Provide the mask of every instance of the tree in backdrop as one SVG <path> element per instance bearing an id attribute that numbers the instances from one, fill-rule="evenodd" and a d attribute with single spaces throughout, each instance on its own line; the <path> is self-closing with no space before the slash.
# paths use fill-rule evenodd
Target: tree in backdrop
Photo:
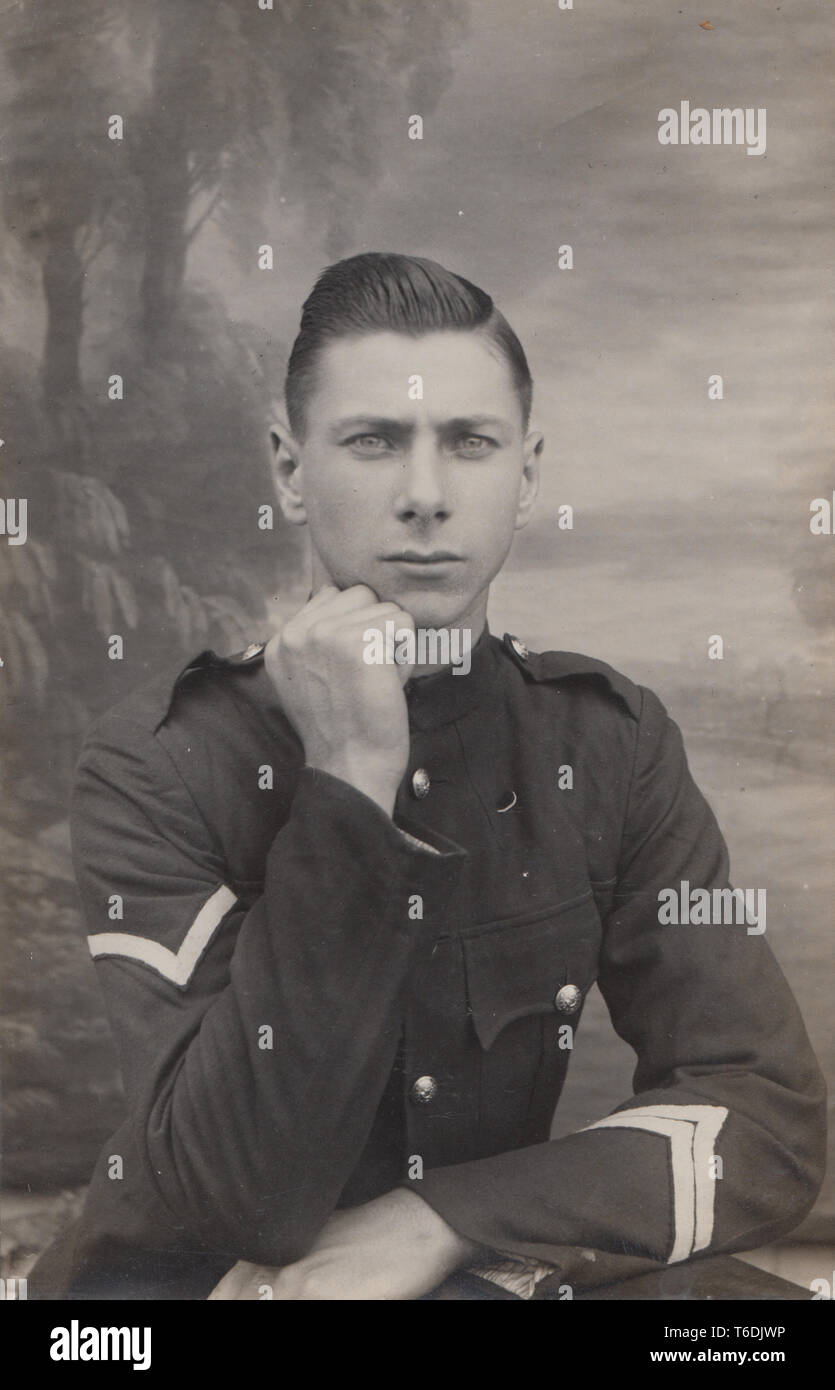
<path id="1" fill-rule="evenodd" d="M 404 0 L 275 0 L 273 12 L 225 0 L 75 0 L 20 0 L 6 16 L 5 50 L 11 88 L 5 106 L 3 219 L 39 276 L 45 319 L 43 356 L 37 367 L 4 343 L 1 349 L 11 386 L 3 430 L 26 485 L 31 540 L 0 552 L 8 594 L 0 637 L 8 654 L 7 683 L 18 698 L 15 747 L 26 754 L 15 780 L 34 813 L 53 817 L 66 792 L 80 737 L 89 716 L 167 661 L 173 663 L 208 643 L 229 651 L 260 629 L 264 600 L 298 565 L 298 537 L 278 520 L 275 534 L 256 531 L 256 507 L 271 497 L 262 437 L 266 411 L 282 374 L 287 346 L 230 317 L 219 292 L 188 283 L 188 251 L 205 226 L 220 228 L 239 267 L 252 267 L 255 247 L 273 230 L 278 186 L 285 206 L 301 208 L 331 257 L 348 249 L 354 212 L 380 175 L 381 133 L 416 109 L 431 111 L 449 75 L 449 52 L 465 30 L 463 0 L 442 0 L 418 11 Z M 106 643 L 112 633 L 122 634 L 131 660 L 107 662 Z M 108 291 L 107 313 L 90 321 L 87 307 L 103 283 Z M 108 400 L 108 378 L 122 376 L 124 399 Z M 107 138 L 112 115 L 123 119 L 123 139 Z"/>

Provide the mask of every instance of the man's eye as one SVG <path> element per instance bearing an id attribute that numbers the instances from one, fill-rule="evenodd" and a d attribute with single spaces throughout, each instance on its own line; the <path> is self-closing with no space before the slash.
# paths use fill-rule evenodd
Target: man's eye
<path id="1" fill-rule="evenodd" d="M 469 456 L 476 456 L 488 452 L 495 442 L 486 437 L 475 435 L 460 436 L 455 445 L 456 451 Z"/>
<path id="2" fill-rule="evenodd" d="M 390 441 L 383 436 L 375 434 L 358 434 L 344 441 L 349 445 L 367 453 L 377 453 L 386 451 L 390 446 Z"/>

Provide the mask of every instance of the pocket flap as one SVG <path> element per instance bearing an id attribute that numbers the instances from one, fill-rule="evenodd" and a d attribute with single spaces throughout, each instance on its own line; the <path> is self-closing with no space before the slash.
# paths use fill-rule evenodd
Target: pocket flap
<path id="1" fill-rule="evenodd" d="M 578 1011 L 561 1015 L 554 1001 L 558 991 L 568 983 L 577 986 L 583 996 L 596 977 L 601 923 L 591 891 L 581 900 L 543 910 L 534 917 L 489 924 L 463 937 L 469 1002 L 476 1034 L 485 1051 L 490 1048 L 503 1029 L 516 1020 L 532 1014 L 549 1013 L 566 1022 Z"/>

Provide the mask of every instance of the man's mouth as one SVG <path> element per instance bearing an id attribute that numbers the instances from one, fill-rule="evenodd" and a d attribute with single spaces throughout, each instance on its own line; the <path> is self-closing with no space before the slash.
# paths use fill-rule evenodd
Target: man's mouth
<path id="1" fill-rule="evenodd" d="M 452 562 L 463 562 L 463 557 L 449 551 L 439 550 L 427 552 L 413 549 L 406 549 L 401 551 L 391 553 L 382 557 L 384 561 L 422 565 L 428 565 Z"/>

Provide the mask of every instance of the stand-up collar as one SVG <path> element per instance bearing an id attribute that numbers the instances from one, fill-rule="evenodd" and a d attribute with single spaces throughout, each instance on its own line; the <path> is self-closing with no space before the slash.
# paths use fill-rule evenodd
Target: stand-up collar
<path id="1" fill-rule="evenodd" d="M 470 654 L 471 661 L 470 670 L 465 674 L 458 674 L 450 667 L 431 675 L 411 678 L 404 686 L 411 724 L 422 730 L 437 728 L 460 718 L 481 703 L 493 689 L 496 678 L 496 665 L 493 643 L 487 623 Z"/>
<path id="2" fill-rule="evenodd" d="M 410 678 L 404 689 L 411 723 L 417 729 L 430 730 L 459 719 L 485 700 L 495 689 L 497 678 L 496 649 L 502 646 L 491 636 L 487 623 L 470 654 L 470 670 L 465 674 L 455 674 L 452 666 L 432 675 Z M 164 702 L 160 707 L 156 728 L 165 720 L 174 695 L 189 675 L 208 669 L 230 673 L 234 671 L 246 676 L 251 695 L 264 710 L 280 717 L 283 724 L 287 723 L 274 688 L 264 666 L 264 642 L 253 642 L 243 653 L 230 657 L 221 657 L 209 650 L 200 653 L 181 671 L 172 688 L 168 687 Z"/>

